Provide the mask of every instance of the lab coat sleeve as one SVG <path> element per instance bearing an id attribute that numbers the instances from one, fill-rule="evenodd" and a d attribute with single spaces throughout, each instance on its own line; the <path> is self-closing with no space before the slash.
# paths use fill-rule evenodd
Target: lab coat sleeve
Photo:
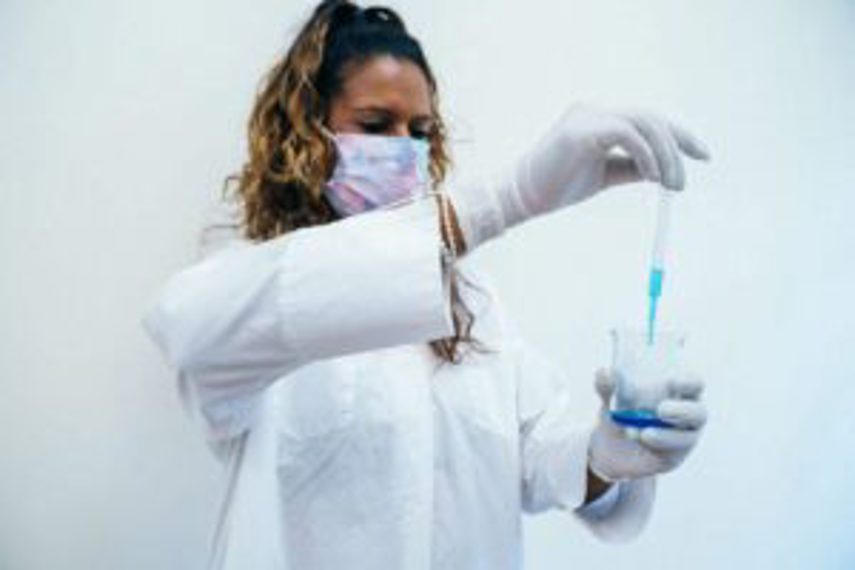
<path id="1" fill-rule="evenodd" d="M 620 542 L 629 540 L 641 533 L 650 515 L 654 499 L 655 479 L 651 478 L 617 483 L 602 496 L 588 504 L 584 504 L 587 488 L 588 446 L 592 428 L 575 422 L 570 407 L 569 380 L 557 364 L 541 351 L 517 335 L 513 342 L 517 371 L 517 392 L 521 455 L 521 490 L 523 511 L 535 513 L 554 507 L 568 512 L 598 538 L 607 542 Z"/>
<path id="2" fill-rule="evenodd" d="M 646 526 L 651 516 L 655 498 L 657 477 L 651 476 L 643 478 L 619 482 L 615 484 L 602 496 L 588 504 L 577 509 L 574 514 L 594 535 L 606 542 L 626 542 L 638 536 Z"/>
<path id="3" fill-rule="evenodd" d="M 152 299 L 143 316 L 143 326 L 182 380 L 191 387 L 211 430 L 210 439 L 228 438 L 244 431 L 252 417 L 260 393 L 273 382 L 297 368 L 312 361 L 396 345 L 425 342 L 453 334 L 448 278 L 448 258 L 444 256 L 436 201 L 431 197 L 386 210 L 376 210 L 317 226 L 303 228 L 264 242 L 228 243 L 170 277 Z"/>

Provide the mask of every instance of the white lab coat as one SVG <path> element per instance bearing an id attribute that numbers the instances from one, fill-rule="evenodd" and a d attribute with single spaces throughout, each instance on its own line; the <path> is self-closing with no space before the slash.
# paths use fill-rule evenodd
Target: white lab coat
<path id="1" fill-rule="evenodd" d="M 463 296 L 477 315 L 473 333 L 497 352 L 490 354 L 470 353 L 462 364 L 443 363 L 432 355 L 427 341 L 453 335 L 446 265 L 442 263 L 437 203 L 432 198 L 299 230 L 259 244 L 233 239 L 170 278 L 154 297 L 143 318 L 144 327 L 177 372 L 183 396 L 195 412 L 208 443 L 227 468 L 222 507 L 213 537 L 209 568 L 233 570 L 516 570 L 523 569 L 521 515 L 556 508 L 568 513 L 603 540 L 620 541 L 637 536 L 649 518 L 655 494 L 655 477 L 623 483 L 584 509 L 589 426 L 567 412 L 567 377 L 551 360 L 522 339 L 473 253 L 458 259 L 456 269 L 487 291 L 484 295 L 461 284 Z"/>

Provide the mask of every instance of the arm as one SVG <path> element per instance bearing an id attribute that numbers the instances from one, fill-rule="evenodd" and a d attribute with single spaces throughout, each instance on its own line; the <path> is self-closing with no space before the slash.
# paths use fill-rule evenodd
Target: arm
<path id="1" fill-rule="evenodd" d="M 299 367 L 316 360 L 402 344 L 425 342 L 453 334 L 447 277 L 449 260 L 442 254 L 439 203 L 431 198 L 390 210 L 378 210 L 320 226 L 307 227 L 261 243 L 244 242 L 215 251 L 172 276 L 154 296 L 143 317 L 144 328 L 172 366 L 191 384 L 216 440 L 236 435 L 248 427 L 256 397 L 271 383 Z"/>
<path id="2" fill-rule="evenodd" d="M 610 110 L 587 104 L 576 104 L 571 106 L 515 161 L 487 177 L 481 177 L 451 188 L 469 250 L 474 249 L 522 223 L 583 201 L 610 187 L 645 180 L 660 182 L 669 189 L 681 191 L 685 184 L 685 168 L 682 161 L 681 153 L 695 159 L 709 160 L 709 153 L 703 143 L 682 126 L 656 113 L 637 110 Z"/>

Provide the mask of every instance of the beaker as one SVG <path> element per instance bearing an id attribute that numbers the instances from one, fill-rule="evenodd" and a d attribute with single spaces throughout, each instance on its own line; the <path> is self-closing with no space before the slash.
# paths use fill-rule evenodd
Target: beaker
<path id="1" fill-rule="evenodd" d="M 615 397 L 611 415 L 614 421 L 622 425 L 634 427 L 675 427 L 670 423 L 658 418 L 656 411 L 658 404 L 669 396 L 669 380 L 678 378 L 681 372 L 681 355 L 686 336 L 685 332 L 665 329 L 655 332 L 652 341 L 647 330 L 624 327 L 617 327 L 610 330 L 612 341 L 612 368 L 617 374 Z"/>

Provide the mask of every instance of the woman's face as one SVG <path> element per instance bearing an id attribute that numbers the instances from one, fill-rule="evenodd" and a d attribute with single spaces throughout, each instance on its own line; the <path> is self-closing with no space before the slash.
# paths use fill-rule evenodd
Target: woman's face
<path id="1" fill-rule="evenodd" d="M 419 67 L 410 61 L 389 56 L 375 56 L 355 68 L 347 70 L 341 93 L 331 101 L 328 129 L 334 132 L 377 134 L 391 136 L 407 136 L 417 138 L 427 138 L 432 126 L 430 88 L 426 78 Z"/>

